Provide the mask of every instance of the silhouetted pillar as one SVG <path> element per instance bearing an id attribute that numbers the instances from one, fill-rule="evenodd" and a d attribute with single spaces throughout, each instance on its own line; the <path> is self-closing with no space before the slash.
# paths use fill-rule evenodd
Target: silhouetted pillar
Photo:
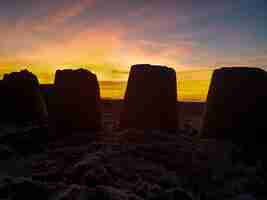
<path id="1" fill-rule="evenodd" d="M 154 66 L 146 64 L 141 65 L 136 65 L 132 66 L 129 76 L 127 88 L 124 100 L 124 105 L 123 110 L 121 114 L 120 121 L 120 127 L 123 128 L 151 129 L 176 130 L 178 122 L 177 117 L 177 95 L 176 72 L 172 69 L 167 67 L 161 66 Z"/>
<path id="2" fill-rule="evenodd" d="M 3 79 L 1 82 L 1 89 L 2 93 L 1 102 L 1 122 L 24 122 L 37 121 L 46 119 L 48 115 L 45 103 L 40 91 L 39 84 L 37 77 L 33 74 L 24 69 L 23 71 L 10 73 L 11 74 L 5 74 Z"/>
<path id="3" fill-rule="evenodd" d="M 266 71 L 256 68 L 251 68 L 239 67 L 237 68 L 223 68 L 215 70 L 213 74 L 207 100 L 207 105 L 205 117 L 203 122 L 202 135 L 203 137 L 224 138 L 241 140 L 246 138 L 249 139 L 257 139 L 259 135 L 263 135 L 266 134 L 267 126 L 265 116 L 267 112 L 267 91 L 266 93 L 267 80 Z"/>
<path id="4" fill-rule="evenodd" d="M 63 131 L 62 134 L 64 134 L 64 131 L 81 130 L 97 130 L 101 128 L 100 98 L 99 86 L 96 75 L 92 73 L 87 70 L 81 69 L 76 70 L 58 70 L 56 71 L 54 88 L 52 89 L 52 93 L 48 100 L 49 101 L 50 121 L 50 126 L 52 125 L 55 129 L 59 131 Z"/>

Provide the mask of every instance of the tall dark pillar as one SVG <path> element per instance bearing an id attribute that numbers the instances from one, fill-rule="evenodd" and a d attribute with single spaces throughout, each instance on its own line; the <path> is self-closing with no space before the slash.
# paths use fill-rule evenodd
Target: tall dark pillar
<path id="1" fill-rule="evenodd" d="M 204 137 L 221 138 L 225 138 L 238 140 L 247 139 L 257 139 L 258 136 L 266 134 L 267 126 L 265 116 L 267 112 L 267 94 L 266 90 L 267 82 L 267 76 L 265 71 L 257 68 L 234 67 L 236 68 L 223 68 L 215 70 L 213 74 L 207 100 L 207 105 L 205 117 L 203 122 L 202 135 Z"/>
<path id="2" fill-rule="evenodd" d="M 50 123 L 56 130 L 60 131 L 85 130 L 97 130 L 101 128 L 100 98 L 99 86 L 96 75 L 87 70 L 83 69 L 76 70 L 58 70 L 56 71 L 54 88 L 52 89 L 52 93 L 48 99 L 49 104 L 50 118 Z"/>
<path id="3" fill-rule="evenodd" d="M 151 129 L 176 130 L 178 122 L 177 117 L 177 92 L 176 73 L 173 69 L 163 66 L 156 66 L 145 64 L 140 65 L 136 65 L 132 66 L 129 76 L 128 82 L 127 89 L 124 100 L 124 107 L 120 119 L 120 127 L 123 128 Z"/>

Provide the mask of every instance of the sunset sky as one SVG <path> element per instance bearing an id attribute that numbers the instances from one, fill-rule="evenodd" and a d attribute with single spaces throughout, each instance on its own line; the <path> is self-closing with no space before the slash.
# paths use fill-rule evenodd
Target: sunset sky
<path id="1" fill-rule="evenodd" d="M 0 75 L 6 72 L 27 68 L 36 74 L 42 83 L 52 82 L 55 70 L 59 68 L 69 68 L 82 67 L 90 69 L 97 74 L 99 81 L 126 81 L 130 65 L 138 63 L 146 63 L 167 65 L 176 69 L 178 81 L 180 80 L 180 98 L 191 100 L 204 100 L 212 70 L 213 68 L 224 66 L 254 66 L 267 68 L 267 0 L 261 0 L 130 0 L 23 0 L 2 0 L 0 7 Z M 112 92 L 112 85 L 106 85 L 110 88 L 109 92 L 105 91 L 106 96 Z"/>

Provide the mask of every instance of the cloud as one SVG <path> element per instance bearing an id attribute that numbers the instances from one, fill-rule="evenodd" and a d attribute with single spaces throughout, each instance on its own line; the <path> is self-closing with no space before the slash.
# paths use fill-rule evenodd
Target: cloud
<path id="1" fill-rule="evenodd" d="M 65 3 L 56 8 L 52 7 L 53 8 L 48 9 L 48 13 L 38 21 L 38 20 L 31 25 L 32 29 L 39 31 L 49 31 L 54 28 L 57 28 L 57 26 L 65 23 L 71 18 L 76 17 L 80 15 L 89 8 L 91 8 L 95 5 L 96 1 L 97 0 L 79 0 L 75 1 L 65 1 Z"/>
<path id="2" fill-rule="evenodd" d="M 26 60 L 30 57 L 34 57 L 31 54 L 36 52 L 41 46 L 45 46 L 46 43 L 53 43 L 59 42 L 62 37 L 65 38 L 66 33 L 70 34 L 74 31 L 72 26 L 69 26 L 68 21 L 72 18 L 78 17 L 81 14 L 94 6 L 96 0 L 79 0 L 75 1 L 65 0 L 60 0 L 53 4 L 54 1 L 47 0 L 49 1 L 35 1 L 31 7 L 27 7 L 28 15 L 22 15 L 15 18 L 15 21 L 9 21 L 5 20 L 0 25 L 0 38 L 4 38 L 0 42 L 1 51 L 0 53 L 0 57 L 4 57 L 8 60 L 10 56 L 14 60 L 21 59 Z M 21 57 L 26 56 L 23 58 Z"/>
<path id="3" fill-rule="evenodd" d="M 185 40 L 187 36 L 173 37 L 174 30 L 168 33 L 164 30 L 176 29 L 176 10 L 175 6 L 168 10 L 168 14 L 162 15 L 162 11 L 159 6 L 155 5 L 146 8 L 145 16 L 140 16 L 133 19 L 131 15 L 123 17 L 120 15 L 116 17 L 109 17 L 108 13 L 103 13 L 104 17 L 90 24 L 84 18 L 71 23 L 72 19 L 76 18 L 90 9 L 96 9 L 98 2 L 90 0 L 86 1 L 63 1 L 66 3 L 61 6 L 48 6 L 42 11 L 42 15 L 35 18 L 22 18 L 17 21 L 15 28 L 11 29 L 5 44 L 6 47 L 15 49 L 12 56 L 18 60 L 27 60 L 33 62 L 43 62 L 52 64 L 93 63 L 106 63 L 120 66 L 125 66 L 128 68 L 131 64 L 148 62 L 152 63 L 177 65 L 177 59 L 190 52 L 191 45 L 189 39 Z M 163 4 L 158 1 L 158 5 Z M 85 16 L 90 18 L 90 14 Z"/>
<path id="4" fill-rule="evenodd" d="M 49 1 L 36 1 L 32 6 L 30 10 L 28 7 L 28 13 L 15 18 L 15 22 L 14 20 L 11 25 L 9 21 L 4 21 L 0 26 L 1 36 L 5 36 L 9 38 L 15 38 L 19 36 L 29 37 L 33 37 L 34 34 L 43 34 L 46 32 L 51 32 L 60 31 L 60 27 L 63 25 L 67 25 L 66 23 L 72 18 L 76 17 L 80 15 L 85 11 L 94 6 L 97 0 L 76 0 L 78 1 L 62 0 L 56 1 L 56 2 L 48 0 Z"/>

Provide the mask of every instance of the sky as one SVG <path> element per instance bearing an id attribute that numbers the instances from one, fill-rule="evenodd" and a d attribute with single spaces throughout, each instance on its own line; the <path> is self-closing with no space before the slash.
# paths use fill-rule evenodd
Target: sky
<path id="1" fill-rule="evenodd" d="M 210 70 L 224 66 L 251 66 L 267 68 L 267 0 L 155 0 L 64 0 L 1 0 L 0 10 L 0 76 L 4 73 L 26 68 L 37 74 L 41 83 L 53 82 L 55 70 L 63 68 L 87 68 L 97 74 L 99 81 L 127 81 L 128 73 L 131 65 L 138 63 L 160 64 L 175 68 L 179 77 L 179 73 L 192 71 L 189 79 L 180 78 L 185 81 L 191 80 L 200 81 L 210 78 Z M 197 73 L 199 69 L 204 72 Z M 187 85 L 191 83 L 181 83 Z"/>

